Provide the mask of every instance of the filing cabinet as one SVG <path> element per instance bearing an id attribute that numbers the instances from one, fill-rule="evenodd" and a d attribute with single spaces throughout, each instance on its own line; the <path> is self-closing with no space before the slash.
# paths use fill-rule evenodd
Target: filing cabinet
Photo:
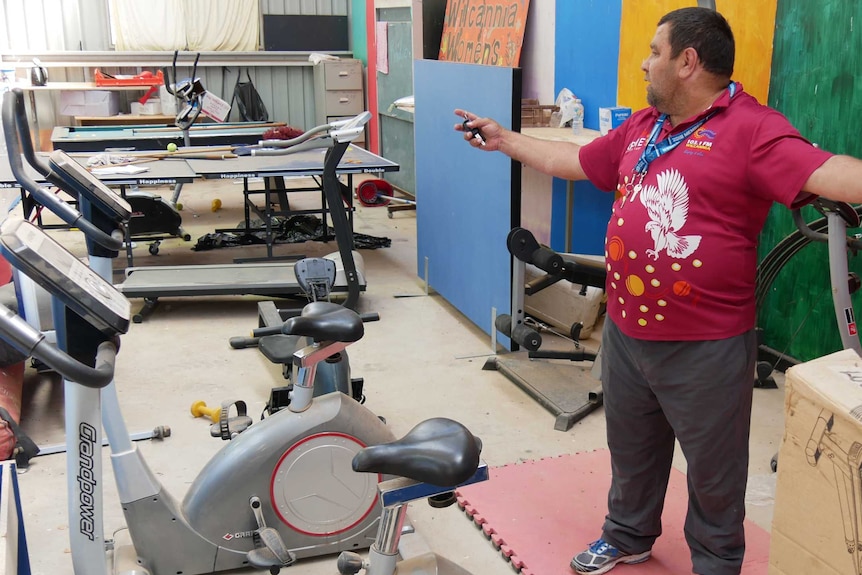
<path id="1" fill-rule="evenodd" d="M 323 61 L 314 66 L 314 73 L 316 124 L 320 125 L 328 122 L 351 117 L 366 110 L 364 91 L 363 70 L 362 61 L 355 59 L 343 59 L 336 61 Z M 364 134 L 353 142 L 365 148 L 366 139 Z"/>

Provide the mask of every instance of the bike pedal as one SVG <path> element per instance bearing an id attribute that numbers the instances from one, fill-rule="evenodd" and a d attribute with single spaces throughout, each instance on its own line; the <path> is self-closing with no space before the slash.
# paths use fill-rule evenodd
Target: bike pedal
<path id="1" fill-rule="evenodd" d="M 268 527 L 257 530 L 256 534 L 264 546 L 253 550 L 248 553 L 249 562 L 254 566 L 263 568 L 282 567 L 286 567 L 291 565 L 296 561 L 296 557 L 291 551 L 287 549 L 277 531 L 274 528 Z"/>

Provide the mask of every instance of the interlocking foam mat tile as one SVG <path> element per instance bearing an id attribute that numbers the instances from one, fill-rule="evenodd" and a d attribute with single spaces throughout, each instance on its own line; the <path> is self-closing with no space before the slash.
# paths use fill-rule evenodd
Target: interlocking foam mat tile
<path id="1" fill-rule="evenodd" d="M 514 568 L 524 575 L 573 575 L 569 565 L 572 557 L 600 536 L 606 510 L 607 495 L 610 482 L 610 459 L 608 450 L 598 450 L 513 464 L 490 469 L 490 480 L 463 488 L 457 491 L 459 505 Z M 663 533 L 654 546 L 652 557 L 643 564 L 618 566 L 613 572 L 622 575 L 688 575 L 692 573 L 689 549 L 684 538 L 683 528 L 688 499 L 685 475 L 674 469 L 671 474 L 663 515 Z M 770 537 L 767 531 L 746 520 L 746 554 L 742 575 L 767 574 Z"/>

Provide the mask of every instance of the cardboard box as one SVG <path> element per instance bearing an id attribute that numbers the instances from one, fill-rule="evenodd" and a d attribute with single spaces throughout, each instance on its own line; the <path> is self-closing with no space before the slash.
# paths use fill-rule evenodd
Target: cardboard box
<path id="1" fill-rule="evenodd" d="M 130 113 L 133 115 L 158 115 L 162 113 L 162 106 L 160 98 L 150 98 L 143 104 L 137 101 L 130 102 Z"/>
<path id="2" fill-rule="evenodd" d="M 862 557 L 862 434 L 862 360 L 853 350 L 846 350 L 792 367 L 787 373 L 785 394 L 785 432 L 779 453 L 776 498 L 771 538 L 769 575 L 806 575 L 857 574 Z"/>
<path id="3" fill-rule="evenodd" d="M 60 96 L 60 115 L 71 116 L 113 116 L 119 114 L 119 95 L 116 91 L 98 90 L 80 90 L 76 91 L 61 91 Z"/>
<path id="4" fill-rule="evenodd" d="M 170 94 L 165 86 L 160 86 L 159 91 L 159 97 L 161 104 L 162 114 L 169 115 L 176 115 L 178 111 L 177 100 L 176 96 Z"/>
<path id="5" fill-rule="evenodd" d="M 574 323 L 579 322 L 583 324 L 580 334 L 580 339 L 586 339 L 590 337 L 598 320 L 601 310 L 601 305 L 604 299 L 604 290 L 586 285 L 586 295 L 581 295 L 582 285 L 562 280 L 532 295 L 527 295 L 524 300 L 526 313 L 560 330 L 566 334 Z M 525 279 L 529 281 L 546 275 L 544 271 L 529 264 L 526 267 Z"/>
<path id="6" fill-rule="evenodd" d="M 599 107 L 599 125 L 601 134 L 605 135 L 611 130 L 622 124 L 627 118 L 631 116 L 631 108 L 625 107 Z"/>

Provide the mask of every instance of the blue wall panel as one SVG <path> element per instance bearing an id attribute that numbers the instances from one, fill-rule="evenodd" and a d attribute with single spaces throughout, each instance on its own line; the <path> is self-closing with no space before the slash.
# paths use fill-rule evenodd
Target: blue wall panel
<path id="1" fill-rule="evenodd" d="M 568 88 L 580 98 L 585 108 L 585 127 L 598 130 L 598 107 L 616 105 L 622 2 L 618 0 L 557 0 L 555 26 L 555 96 L 562 88 Z"/>
<path id="2" fill-rule="evenodd" d="M 618 70 L 622 0 L 556 0 L 555 65 L 555 94 L 567 87 L 580 98 L 585 108 L 585 127 L 598 130 L 598 108 L 617 104 Z M 600 192 L 588 182 L 577 182 L 574 188 L 574 205 L 572 217 L 572 252 L 600 255 L 604 252 L 604 238 L 613 200 L 613 194 Z M 566 182 L 555 179 L 553 185 L 551 243 L 553 250 L 565 251 Z"/>
<path id="3" fill-rule="evenodd" d="M 572 241 L 571 252 L 580 254 L 603 255 L 606 230 L 614 199 L 614 194 L 600 191 L 588 181 L 580 181 L 574 183 L 574 198 L 572 214 Z M 553 180 L 551 243 L 553 249 L 559 251 L 567 251 L 565 244 L 566 182 L 557 178 Z"/>
<path id="4" fill-rule="evenodd" d="M 500 314 L 510 312 L 511 260 L 506 247 L 506 238 L 520 211 L 520 168 L 502 153 L 489 153 L 471 148 L 452 127 L 459 121 L 452 111 L 458 108 L 494 118 L 507 128 L 520 121 L 520 70 L 431 60 L 417 60 L 414 67 L 417 218 L 417 274 L 424 278 L 425 257 L 429 260 L 428 278 L 430 286 L 483 330 L 490 334 L 492 307 Z M 500 339 L 501 345 L 509 345 L 508 340 Z"/>

